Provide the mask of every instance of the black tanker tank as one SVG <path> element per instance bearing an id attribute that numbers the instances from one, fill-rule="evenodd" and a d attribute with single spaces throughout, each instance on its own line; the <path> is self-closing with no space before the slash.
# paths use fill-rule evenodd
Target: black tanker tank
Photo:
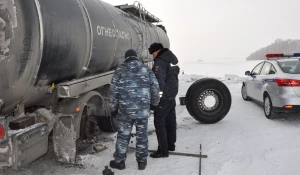
<path id="1" fill-rule="evenodd" d="M 54 83 L 55 84 L 113 70 L 118 66 L 119 62 L 123 61 L 125 51 L 130 48 L 137 50 L 140 56 L 145 62 L 151 58 L 146 49 L 152 42 L 162 42 L 165 47 L 169 47 L 169 41 L 167 35 L 163 29 L 150 23 L 145 23 L 140 19 L 113 6 L 100 0 L 0 0 L 0 101 L 4 102 L 0 115 L 4 115 L 14 109 L 19 104 L 25 104 L 25 106 L 34 106 L 48 97 L 42 89 Z"/>

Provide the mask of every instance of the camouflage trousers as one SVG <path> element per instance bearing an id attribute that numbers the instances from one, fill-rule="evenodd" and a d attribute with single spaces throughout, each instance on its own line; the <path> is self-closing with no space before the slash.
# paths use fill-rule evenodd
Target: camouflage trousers
<path id="1" fill-rule="evenodd" d="M 118 163 L 126 160 L 126 155 L 128 147 L 130 141 L 132 128 L 135 123 L 136 127 L 136 158 L 137 162 L 147 162 L 148 152 L 148 137 L 147 133 L 148 123 L 148 118 L 137 119 L 123 118 L 122 117 L 118 119 L 119 129 L 117 136 L 116 146 L 116 150 L 114 154 L 115 162 Z"/>

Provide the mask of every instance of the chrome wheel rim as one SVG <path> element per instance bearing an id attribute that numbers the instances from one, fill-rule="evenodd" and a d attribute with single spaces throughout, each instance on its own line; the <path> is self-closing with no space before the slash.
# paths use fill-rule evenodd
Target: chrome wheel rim
<path id="1" fill-rule="evenodd" d="M 268 116 L 269 115 L 271 110 L 270 107 L 270 101 L 268 97 L 266 97 L 265 100 L 265 112 Z"/>
<path id="2" fill-rule="evenodd" d="M 242 89 L 242 95 L 245 100 L 247 97 L 247 95 L 246 86 L 243 86 Z"/>
<path id="3" fill-rule="evenodd" d="M 198 99 L 198 103 L 200 108 L 202 109 L 200 110 L 207 111 L 212 111 L 216 109 L 217 109 L 218 106 L 220 101 L 219 102 L 219 98 L 215 92 L 211 90 L 205 90 L 207 91 L 203 91 L 200 95 Z"/>

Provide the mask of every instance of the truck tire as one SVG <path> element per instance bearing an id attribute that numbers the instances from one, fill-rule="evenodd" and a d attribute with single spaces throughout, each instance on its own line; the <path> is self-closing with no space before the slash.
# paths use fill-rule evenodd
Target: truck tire
<path id="1" fill-rule="evenodd" d="M 186 107 L 191 116 L 197 121 L 206 123 L 211 124 L 218 122 L 224 118 L 230 110 L 232 101 L 230 92 L 226 85 L 222 82 L 218 80 L 211 78 L 204 78 L 206 79 L 201 79 L 193 83 L 188 90 L 186 95 L 186 99 L 187 103 Z M 212 97 L 215 101 L 213 105 L 207 105 L 206 102 L 207 97 Z"/>
<path id="2" fill-rule="evenodd" d="M 115 117 L 99 116 L 97 118 L 97 122 L 99 127 L 101 131 L 106 132 L 117 132 L 119 129 L 117 119 Z"/>
<path id="3" fill-rule="evenodd" d="M 96 124 L 95 121 L 95 116 L 92 116 L 88 115 L 87 108 L 85 107 L 81 118 L 80 133 L 80 139 L 84 140 L 89 139 L 91 139 L 92 138 L 94 133 L 95 133 L 96 126 L 94 125 Z"/>
<path id="4" fill-rule="evenodd" d="M 189 97 L 190 99 L 191 91 L 193 91 L 196 86 L 198 82 L 202 80 L 202 81 L 205 79 L 200 79 L 200 80 L 195 81 L 189 88 L 186 94 L 185 101 L 186 107 L 191 116 L 194 116 L 190 113 L 192 113 L 190 109 L 190 106 L 192 105 L 188 105 L 189 101 L 188 102 Z M 204 78 L 206 79 L 208 78 Z"/>

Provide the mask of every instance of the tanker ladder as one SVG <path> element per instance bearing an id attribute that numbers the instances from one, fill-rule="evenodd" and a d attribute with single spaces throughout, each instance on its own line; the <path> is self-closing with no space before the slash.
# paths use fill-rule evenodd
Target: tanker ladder
<path id="1" fill-rule="evenodd" d="M 127 13 L 128 13 L 134 16 L 140 20 L 139 27 L 139 32 L 136 28 L 138 34 L 141 36 L 139 41 L 141 46 L 137 51 L 141 54 L 138 56 L 148 58 L 147 62 L 151 62 L 151 61 L 149 57 L 149 53 L 147 49 L 148 44 L 149 45 L 148 41 L 149 39 L 146 25 L 148 24 L 146 23 L 157 23 L 162 22 L 160 19 L 155 16 L 145 9 L 141 3 L 137 1 L 135 1 L 133 5 L 127 5 L 129 4 L 124 5 L 120 5 L 116 6 L 115 7 L 120 9 Z M 164 27 L 162 26 L 158 26 L 162 28 Z"/>

